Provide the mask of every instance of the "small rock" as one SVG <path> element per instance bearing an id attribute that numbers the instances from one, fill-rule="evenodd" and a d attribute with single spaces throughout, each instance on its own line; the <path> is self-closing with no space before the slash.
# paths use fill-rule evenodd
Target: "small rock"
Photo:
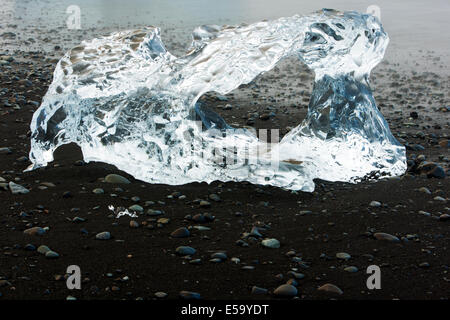
<path id="1" fill-rule="evenodd" d="M 381 203 L 377 201 L 371 201 L 369 205 L 372 207 L 381 207 Z"/>
<path id="2" fill-rule="evenodd" d="M 340 295 L 344 294 L 343 293 L 343 292 L 340 288 L 333 284 L 327 283 L 318 288 L 319 291 L 323 291 L 333 293 Z"/>
<path id="3" fill-rule="evenodd" d="M 10 183 L 9 181 L 9 187 L 12 194 L 25 194 L 29 193 L 29 190 L 22 186 L 11 181 Z"/>
<path id="4" fill-rule="evenodd" d="M 213 259 L 226 260 L 227 258 L 227 257 L 226 253 L 222 252 L 217 252 L 211 255 L 212 260 Z"/>
<path id="5" fill-rule="evenodd" d="M 296 296 L 298 292 L 297 288 L 289 284 L 284 284 L 275 289 L 274 293 L 276 296 L 285 297 L 291 297 Z"/>
<path id="6" fill-rule="evenodd" d="M 375 233 L 374 236 L 377 240 L 382 240 L 394 242 L 398 242 L 400 241 L 398 237 L 392 235 L 387 233 L 383 233 L 379 232 L 381 233 Z"/>
<path id="7" fill-rule="evenodd" d="M 206 208 L 207 208 L 211 206 L 210 202 L 203 200 L 201 200 L 199 204 L 201 206 L 199 207 Z"/>
<path id="8" fill-rule="evenodd" d="M 59 254 L 57 252 L 50 250 L 45 253 L 45 257 L 49 259 L 55 259 L 59 257 Z"/>
<path id="9" fill-rule="evenodd" d="M 170 234 L 172 238 L 182 238 L 189 237 L 190 235 L 190 233 L 188 229 L 184 227 L 182 227 L 177 229 Z"/>
<path id="10" fill-rule="evenodd" d="M 256 287 L 258 286 L 253 286 L 252 289 L 251 293 L 255 295 L 258 295 L 267 294 L 268 290 L 264 288 Z"/>
<path id="11" fill-rule="evenodd" d="M 199 293 L 188 291 L 181 291 L 179 294 L 180 298 L 185 299 L 201 299 L 201 295 Z"/>
<path id="12" fill-rule="evenodd" d="M 450 215 L 448 214 L 441 214 L 439 218 L 440 221 L 449 221 L 450 219 Z"/>
<path id="13" fill-rule="evenodd" d="M 216 202 L 220 202 L 221 200 L 221 198 L 216 194 L 211 194 L 209 195 L 209 199 L 210 199 Z"/>
<path id="14" fill-rule="evenodd" d="M 138 228 L 140 226 L 138 222 L 134 220 L 131 220 L 129 224 L 130 228 Z"/>
<path id="15" fill-rule="evenodd" d="M 280 242 L 276 239 L 272 238 L 270 239 L 266 239 L 261 242 L 261 243 L 264 247 L 271 248 L 275 249 L 280 248 Z"/>
<path id="16" fill-rule="evenodd" d="M 196 251 L 194 248 L 187 246 L 181 246 L 176 248 L 176 252 L 177 254 L 185 256 L 186 255 L 193 255 L 197 252 Z"/>
<path id="17" fill-rule="evenodd" d="M 144 211 L 143 207 L 137 204 L 135 204 L 133 205 L 128 208 L 129 210 L 141 213 Z"/>
<path id="18" fill-rule="evenodd" d="M 153 295 L 155 295 L 155 297 L 162 299 L 167 297 L 168 295 L 167 293 L 163 292 L 157 292 Z"/>
<path id="19" fill-rule="evenodd" d="M 110 232 L 105 231 L 105 232 L 98 233 L 96 236 L 96 239 L 99 240 L 108 240 L 112 237 L 111 236 Z"/>
<path id="20" fill-rule="evenodd" d="M 344 271 L 351 273 L 355 273 L 358 272 L 358 268 L 354 266 L 349 266 L 345 268 L 344 267 Z"/>
<path id="21" fill-rule="evenodd" d="M 110 174 L 105 177 L 105 182 L 109 183 L 120 184 L 130 184 L 131 182 L 126 178 L 120 175 L 116 174 Z"/>
<path id="22" fill-rule="evenodd" d="M 37 251 L 41 254 L 45 255 L 48 252 L 52 250 L 47 246 L 43 245 L 42 245 L 38 247 Z"/>
<path id="23" fill-rule="evenodd" d="M 433 200 L 442 202 L 446 202 L 446 199 L 440 196 L 437 196 L 433 198 Z"/>
<path id="24" fill-rule="evenodd" d="M 95 188 L 92 192 L 95 194 L 104 194 L 104 190 L 100 188 Z"/>
<path id="25" fill-rule="evenodd" d="M 341 253 L 337 253 L 336 256 L 338 259 L 347 260 L 351 258 L 351 254 L 350 256 L 349 254 L 344 252 L 339 252 Z"/>
<path id="26" fill-rule="evenodd" d="M 24 230 L 24 233 L 30 235 L 42 235 L 46 232 L 44 228 L 38 227 L 34 227 Z"/>

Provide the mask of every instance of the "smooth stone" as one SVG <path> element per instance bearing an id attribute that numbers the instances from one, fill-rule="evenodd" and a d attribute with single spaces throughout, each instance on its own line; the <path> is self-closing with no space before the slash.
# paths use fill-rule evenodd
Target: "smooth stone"
<path id="1" fill-rule="evenodd" d="M 139 223 L 137 221 L 133 220 L 131 220 L 129 224 L 130 228 L 137 228 L 139 227 Z"/>
<path id="2" fill-rule="evenodd" d="M 110 232 L 105 231 L 105 232 L 98 233 L 96 236 L 96 239 L 101 240 L 108 240 L 112 237 L 111 236 Z"/>
<path id="3" fill-rule="evenodd" d="M 206 208 L 210 207 L 211 203 L 210 205 L 210 202 L 203 200 L 201 200 L 199 204 L 200 206 L 201 207 Z"/>
<path id="4" fill-rule="evenodd" d="M 331 293 L 333 293 L 341 295 L 343 294 L 343 292 L 340 288 L 333 284 L 327 283 L 318 288 L 319 291 L 323 291 Z"/>
<path id="5" fill-rule="evenodd" d="M 30 235 L 42 235 L 46 232 L 44 228 L 38 227 L 34 227 L 24 230 L 24 233 Z"/>
<path id="6" fill-rule="evenodd" d="M 109 183 L 120 184 L 130 184 L 131 182 L 126 178 L 120 175 L 116 174 L 110 174 L 105 177 L 105 182 Z"/>
<path id="7" fill-rule="evenodd" d="M 288 271 L 290 272 L 287 272 L 287 275 L 298 280 L 300 280 L 304 278 L 305 276 L 304 274 L 292 271 Z"/>
<path id="8" fill-rule="evenodd" d="M 284 284 L 275 289 L 274 293 L 276 296 L 285 297 L 291 297 L 296 296 L 298 292 L 297 288 L 289 284 Z"/>
<path id="9" fill-rule="evenodd" d="M 51 251 L 47 251 L 45 254 L 45 257 L 49 259 L 55 259 L 59 257 L 59 254 L 57 252 L 50 250 Z"/>
<path id="10" fill-rule="evenodd" d="M 30 192 L 29 190 L 22 186 L 11 181 L 10 183 L 9 181 L 9 187 L 12 194 L 26 194 Z"/>
<path id="11" fill-rule="evenodd" d="M 217 253 L 213 253 L 211 256 L 212 259 L 216 259 L 225 260 L 227 259 L 227 257 L 226 253 L 222 252 L 215 252 Z"/>
<path id="12" fill-rule="evenodd" d="M 74 217 L 72 220 L 72 222 L 77 223 L 85 222 L 86 220 L 83 218 L 76 216 L 78 217 Z"/>
<path id="13" fill-rule="evenodd" d="M 383 233 L 382 232 L 378 233 L 375 233 L 374 236 L 377 240 L 381 240 L 393 242 L 398 242 L 400 241 L 398 237 L 392 235 L 387 233 Z"/>
<path id="14" fill-rule="evenodd" d="M 163 214 L 162 211 L 158 210 L 150 209 L 148 209 L 146 214 L 149 216 L 158 216 Z"/>
<path id="15" fill-rule="evenodd" d="M 155 297 L 159 298 L 163 299 L 161 298 L 165 298 L 169 295 L 167 293 L 163 292 L 157 292 L 153 295 L 155 295 Z"/>
<path id="16" fill-rule="evenodd" d="M 138 212 L 142 213 L 144 211 L 143 207 L 137 204 L 135 204 L 133 205 L 128 208 L 129 210 Z"/>
<path id="17" fill-rule="evenodd" d="M 420 187 L 422 188 L 419 188 L 419 191 L 423 193 L 430 194 L 431 194 L 431 192 L 428 188 L 424 187 Z"/>
<path id="18" fill-rule="evenodd" d="M 256 287 L 258 286 L 253 286 L 252 289 L 251 293 L 257 295 L 263 294 L 267 294 L 268 290 L 264 288 Z"/>
<path id="19" fill-rule="evenodd" d="M 35 251 L 36 249 L 36 247 L 35 246 L 31 244 L 28 244 L 24 246 L 24 249 L 28 251 Z"/>
<path id="20" fill-rule="evenodd" d="M 266 239 L 261 242 L 261 243 L 264 247 L 271 248 L 275 249 L 280 248 L 280 242 L 276 239 L 272 238 L 270 239 Z"/>
<path id="21" fill-rule="evenodd" d="M 448 214 L 443 214 L 439 216 L 439 220 L 442 221 L 449 221 L 450 219 L 450 215 Z"/>
<path id="22" fill-rule="evenodd" d="M 344 268 L 344 271 L 351 273 L 355 273 L 358 272 L 358 268 L 354 266 L 351 266 Z"/>
<path id="23" fill-rule="evenodd" d="M 220 202 L 221 200 L 221 198 L 216 194 L 211 194 L 209 195 L 209 199 L 210 199 L 216 202 Z"/>
<path id="24" fill-rule="evenodd" d="M 377 201 L 371 201 L 369 205 L 372 207 L 381 207 L 381 203 Z"/>
<path id="25" fill-rule="evenodd" d="M 201 299 L 201 295 L 199 293 L 188 291 L 181 291 L 179 294 L 180 298 L 185 299 Z"/>
<path id="26" fill-rule="evenodd" d="M 47 246 L 45 245 L 42 245 L 38 247 L 37 251 L 41 254 L 45 255 L 48 252 L 52 250 Z"/>
<path id="27" fill-rule="evenodd" d="M 197 251 L 193 248 L 188 246 L 181 246 L 176 248 L 176 253 L 180 255 L 194 255 L 196 252 Z"/>
<path id="28" fill-rule="evenodd" d="M 193 226 L 193 228 L 199 231 L 207 231 L 211 230 L 211 228 L 203 226 Z"/>
<path id="29" fill-rule="evenodd" d="M 339 259 L 347 260 L 351 258 L 351 254 L 350 256 L 349 254 L 344 252 L 339 252 L 341 253 L 337 253 L 336 256 Z"/>
<path id="30" fill-rule="evenodd" d="M 182 238 L 189 237 L 190 235 L 190 233 L 188 229 L 184 227 L 182 227 L 177 229 L 170 234 L 172 238 Z"/>
<path id="31" fill-rule="evenodd" d="M 104 194 L 104 190 L 100 188 L 95 188 L 92 192 L 95 194 Z"/>

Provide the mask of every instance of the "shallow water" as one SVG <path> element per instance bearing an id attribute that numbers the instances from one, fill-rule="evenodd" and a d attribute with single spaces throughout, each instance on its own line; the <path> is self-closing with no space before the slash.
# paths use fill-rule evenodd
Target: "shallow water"
<path id="1" fill-rule="evenodd" d="M 190 32 L 196 26 L 203 24 L 238 24 L 244 22 L 249 23 L 264 19 L 269 19 L 296 14 L 306 14 L 322 8 L 332 8 L 340 10 L 353 10 L 365 12 L 370 5 L 379 6 L 382 22 L 391 39 L 387 54 L 388 59 L 403 62 L 410 58 L 413 64 L 416 58 L 426 62 L 425 53 L 430 53 L 442 59 L 436 69 L 441 69 L 442 65 L 446 67 L 450 61 L 450 35 L 447 30 L 450 26 L 450 1 L 446 0 L 377 0 L 318 0 L 310 1 L 288 0 L 230 0 L 222 1 L 200 0 L 130 0 L 126 1 L 116 0 L 0 0 L 1 29 L 7 29 L 7 25 L 16 24 L 22 26 L 37 27 L 42 34 L 51 30 L 63 33 L 67 31 L 66 21 L 68 16 L 65 11 L 69 5 L 78 5 L 81 10 L 81 29 L 99 28 L 105 30 L 113 30 L 131 28 L 141 25 L 153 25 L 162 27 L 163 31 L 162 36 L 165 41 L 172 36 L 174 28 L 181 34 L 180 42 L 188 46 Z"/>

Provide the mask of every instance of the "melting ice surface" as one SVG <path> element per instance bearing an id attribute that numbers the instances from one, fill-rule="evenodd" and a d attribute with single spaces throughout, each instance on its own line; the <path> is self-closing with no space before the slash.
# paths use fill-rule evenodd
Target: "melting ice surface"
<path id="1" fill-rule="evenodd" d="M 314 191 L 313 179 L 355 182 L 364 177 L 394 176 L 403 174 L 406 169 L 405 148 L 393 137 L 385 120 L 377 108 L 368 81 L 370 72 L 382 59 L 389 40 L 378 19 L 370 15 L 325 9 L 306 16 L 295 16 L 241 26 L 203 26 L 195 29 L 190 50 L 184 57 L 176 57 L 166 50 L 161 40 L 159 29 L 154 27 L 115 33 L 107 37 L 85 41 L 65 54 L 56 67 L 53 81 L 31 123 L 31 169 L 44 166 L 53 159 L 53 152 L 61 145 L 74 142 L 81 147 L 85 161 L 99 161 L 109 163 L 143 181 L 176 185 L 197 181 L 249 181 L 256 184 L 268 184 L 293 190 Z M 315 81 L 306 119 L 276 143 L 261 142 L 252 130 L 230 127 L 219 115 L 205 111 L 197 101 L 205 93 L 211 91 L 226 94 L 274 67 L 280 60 L 293 54 L 315 72 Z"/>

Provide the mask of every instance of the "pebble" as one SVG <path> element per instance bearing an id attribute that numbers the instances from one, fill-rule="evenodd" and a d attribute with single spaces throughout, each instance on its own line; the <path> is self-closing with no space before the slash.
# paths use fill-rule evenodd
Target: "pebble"
<path id="1" fill-rule="evenodd" d="M 341 253 L 337 253 L 336 256 L 338 259 L 347 260 L 351 258 L 351 255 L 347 253 L 343 252 L 339 252 Z"/>
<path id="2" fill-rule="evenodd" d="M 276 239 L 272 238 L 270 239 L 266 239 L 261 242 L 261 243 L 264 247 L 271 248 L 275 249 L 280 248 L 280 242 Z"/>
<path id="3" fill-rule="evenodd" d="M 105 231 L 105 232 L 98 233 L 96 236 L 96 239 L 99 240 L 108 240 L 112 237 L 111 236 L 110 232 Z"/>
<path id="4" fill-rule="evenodd" d="M 11 154 L 12 152 L 13 151 L 9 148 L 7 147 L 4 147 L 0 148 L 0 154 Z"/>
<path id="5" fill-rule="evenodd" d="M 182 238 L 189 237 L 190 235 L 190 233 L 188 229 L 184 227 L 182 227 L 177 229 L 170 234 L 172 238 Z"/>
<path id="6" fill-rule="evenodd" d="M 185 256 L 186 255 L 193 255 L 197 252 L 196 251 L 194 248 L 187 246 L 181 246 L 176 248 L 176 252 L 177 254 Z"/>
<path id="7" fill-rule="evenodd" d="M 167 297 L 168 295 L 167 293 L 163 292 L 157 292 L 153 295 L 155 295 L 155 297 L 162 299 Z"/>
<path id="8" fill-rule="evenodd" d="M 439 216 L 439 220 L 442 221 L 449 221 L 450 219 L 450 215 L 448 214 L 442 214 Z"/>
<path id="9" fill-rule="evenodd" d="M 49 259 L 55 259 L 59 257 L 59 254 L 57 252 L 50 250 L 45 253 L 45 257 Z"/>
<path id="10" fill-rule="evenodd" d="M 292 271 L 288 271 L 290 272 L 287 272 L 287 275 L 295 279 L 300 280 L 304 278 L 305 276 L 304 274 Z"/>
<path id="11" fill-rule="evenodd" d="M 383 233 L 382 232 L 378 233 L 375 233 L 374 236 L 377 240 L 383 240 L 393 242 L 398 242 L 400 241 L 398 237 L 392 235 L 387 233 Z"/>
<path id="12" fill-rule="evenodd" d="M 138 222 L 134 220 L 131 220 L 129 224 L 130 228 L 138 228 L 140 226 Z"/>
<path id="13" fill-rule="evenodd" d="M 137 204 L 135 204 L 133 205 L 128 208 L 129 210 L 141 213 L 144 211 L 143 207 Z"/>
<path id="14" fill-rule="evenodd" d="M 296 296 L 298 292 L 297 288 L 289 284 L 284 284 L 275 289 L 274 293 L 276 296 L 285 297 L 291 297 Z"/>
<path id="15" fill-rule="evenodd" d="M 345 268 L 344 267 L 344 271 L 351 273 L 355 273 L 358 272 L 358 268 L 354 266 L 349 266 Z"/>
<path id="16" fill-rule="evenodd" d="M 105 177 L 105 182 L 109 183 L 120 184 L 130 184 L 131 182 L 126 178 L 120 175 L 116 174 L 110 174 Z"/>
<path id="17" fill-rule="evenodd" d="M 446 199 L 440 196 L 437 196 L 433 198 L 433 200 L 442 202 L 446 202 Z"/>
<path id="18" fill-rule="evenodd" d="M 371 201 L 369 205 L 372 207 L 381 207 L 381 203 L 377 201 Z"/>
<path id="19" fill-rule="evenodd" d="M 218 259 L 222 261 L 222 260 L 226 260 L 227 258 L 227 257 L 226 253 L 222 252 L 215 252 L 217 253 L 213 253 L 211 256 L 212 259 Z"/>
<path id="20" fill-rule="evenodd" d="M 29 193 L 29 190 L 22 186 L 11 181 L 10 183 L 9 181 L 9 187 L 12 194 L 25 194 Z"/>
<path id="21" fill-rule="evenodd" d="M 42 245 L 38 247 L 37 251 L 41 254 L 45 255 L 48 252 L 52 250 L 47 246 L 45 245 Z"/>
<path id="22" fill-rule="evenodd" d="M 24 230 L 24 233 L 30 235 L 41 235 L 45 234 L 46 230 L 44 228 L 38 227 L 34 227 Z"/>
<path id="23" fill-rule="evenodd" d="M 201 299 L 201 295 L 199 293 L 188 291 L 182 291 L 179 293 L 179 297 L 183 299 Z"/>
<path id="24" fill-rule="evenodd" d="M 104 190 L 100 188 L 95 188 L 92 192 L 95 194 L 104 194 Z"/>
<path id="25" fill-rule="evenodd" d="M 421 187 L 419 190 L 419 191 L 427 194 L 431 194 L 431 192 L 428 188 L 424 187 Z"/>
<path id="26" fill-rule="evenodd" d="M 253 286 L 251 292 L 251 293 L 256 295 L 267 294 L 268 290 L 264 288 L 256 287 L 258 286 Z"/>
<path id="27" fill-rule="evenodd" d="M 199 204 L 201 206 L 199 207 L 206 208 L 207 208 L 211 206 L 210 202 L 203 200 L 201 200 Z"/>
<path id="28" fill-rule="evenodd" d="M 221 200 L 221 198 L 216 194 L 211 194 L 209 195 L 209 199 L 210 199 L 216 202 L 220 202 Z"/>
<path id="29" fill-rule="evenodd" d="M 428 172 L 427 171 L 427 176 L 430 178 L 435 178 L 442 179 L 446 177 L 446 174 L 444 169 L 440 166 L 435 166 L 435 167 Z"/>
<path id="30" fill-rule="evenodd" d="M 342 295 L 343 293 L 343 292 L 340 288 L 333 284 L 327 283 L 318 288 L 319 291 L 323 291 L 337 294 Z"/>
<path id="31" fill-rule="evenodd" d="M 36 249 L 36 247 L 35 246 L 31 244 L 26 244 L 28 245 L 25 245 L 24 249 L 28 251 L 35 251 Z"/>

